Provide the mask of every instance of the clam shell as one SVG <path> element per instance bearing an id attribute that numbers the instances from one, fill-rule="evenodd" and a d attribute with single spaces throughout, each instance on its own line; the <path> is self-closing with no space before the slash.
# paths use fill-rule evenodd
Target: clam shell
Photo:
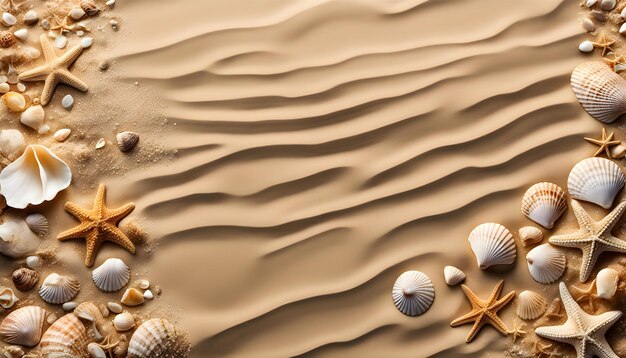
<path id="1" fill-rule="evenodd" d="M 119 147 L 122 152 L 126 152 L 132 150 L 137 144 L 139 140 L 139 135 L 136 133 L 127 131 L 125 132 L 121 132 L 116 135 L 117 142 Z"/>
<path id="2" fill-rule="evenodd" d="M 27 306 L 18 309 L 12 312 L 4 319 L 0 325 L 0 338 L 7 343 L 31 347 L 36 346 L 41 339 L 43 327 L 45 321 L 46 311 L 38 306 Z"/>
<path id="3" fill-rule="evenodd" d="M 512 264 L 516 257 L 516 249 L 515 242 L 511 233 L 506 227 L 496 223 L 487 223 L 479 225 L 473 229 L 468 238 L 472 249 L 476 257 L 478 265 L 482 270 L 494 265 Z"/>
<path id="4" fill-rule="evenodd" d="M 600 61 L 583 62 L 575 68 L 571 76 L 571 87 L 579 102 L 587 112 L 589 114 L 596 119 L 605 123 L 612 123 L 623 114 L 626 113 L 626 81 L 619 75 L 612 71 L 610 67 Z"/>
<path id="5" fill-rule="evenodd" d="M 5 287 L 1 287 L 0 290 L 0 306 L 5 309 L 8 309 L 12 307 L 18 300 L 18 299 L 15 295 L 12 289 Z"/>
<path id="6" fill-rule="evenodd" d="M 114 292 L 119 290 L 125 286 L 129 282 L 130 276 L 130 269 L 121 259 L 115 258 L 110 258 L 97 268 L 93 270 L 92 278 L 96 286 L 101 290 L 105 292 Z"/>
<path id="7" fill-rule="evenodd" d="M 21 123 L 37 131 L 41 128 L 44 123 L 45 113 L 44 108 L 40 105 L 36 105 L 30 107 L 21 113 L 20 120 Z"/>
<path id="8" fill-rule="evenodd" d="M 393 286 L 392 293 L 393 301 L 399 311 L 407 315 L 412 316 L 420 315 L 427 311 L 434 301 L 435 293 L 433 284 L 429 277 L 425 274 L 419 271 L 407 271 L 400 275 Z"/>
<path id="9" fill-rule="evenodd" d="M 128 312 L 125 311 L 115 316 L 113 320 L 113 324 L 116 330 L 120 332 L 124 332 L 129 330 L 133 328 L 135 324 L 135 323 L 133 315 Z"/>
<path id="10" fill-rule="evenodd" d="M 145 299 L 142 293 L 138 290 L 134 288 L 130 288 L 125 291 L 125 292 L 120 302 L 125 305 L 131 307 L 140 305 L 144 303 Z"/>
<path id="11" fill-rule="evenodd" d="M 619 279 L 619 273 L 615 270 L 611 268 L 604 268 L 597 273 L 596 280 L 596 288 L 597 296 L 604 299 L 609 299 L 613 297 L 617 291 Z"/>
<path id="12" fill-rule="evenodd" d="M 44 357 L 85 358 L 89 357 L 87 347 L 89 340 L 86 329 L 77 317 L 71 313 L 66 315 L 55 321 L 42 337 L 40 342 L 41 352 Z"/>
<path id="13" fill-rule="evenodd" d="M 29 228 L 36 234 L 40 236 L 45 236 L 48 232 L 49 228 L 49 224 L 47 218 L 43 215 L 39 213 L 33 213 L 28 215 L 25 220 Z"/>
<path id="14" fill-rule="evenodd" d="M 39 273 L 36 271 L 29 268 L 21 268 L 14 271 L 12 275 L 12 279 L 15 286 L 18 290 L 23 291 L 27 291 L 34 287 L 37 282 L 38 282 L 39 278 Z"/>
<path id="15" fill-rule="evenodd" d="M 39 291 L 39 293 L 43 300 L 49 303 L 56 304 L 61 304 L 69 301 L 76 296 L 80 288 L 79 282 L 75 279 L 70 277 L 59 275 L 56 273 L 52 273 L 46 277 Z"/>
<path id="16" fill-rule="evenodd" d="M 617 164 L 610 160 L 602 158 L 593 157 L 582 160 L 573 167 L 568 178 L 568 191 L 573 198 L 597 204 L 608 210 L 611 206 L 617 193 L 624 187 L 625 179 L 624 174 Z"/>
<path id="17" fill-rule="evenodd" d="M 452 286 L 456 285 L 464 280 L 465 280 L 466 276 L 464 272 L 457 268 L 453 266 L 445 266 L 444 269 L 444 276 L 445 280 L 448 285 Z"/>
<path id="18" fill-rule="evenodd" d="M 555 222 L 563 213 L 567 208 L 567 204 L 565 198 L 565 192 L 558 185 L 547 182 L 542 182 L 531 186 L 526 192 L 523 198 L 521 207 L 522 213 L 530 219 L 542 226 L 548 229 L 552 228 Z"/>
<path id="19" fill-rule="evenodd" d="M 541 242 L 543 239 L 543 232 L 539 228 L 531 226 L 526 226 L 519 229 L 518 233 L 523 246 L 529 246 Z"/>
<path id="20" fill-rule="evenodd" d="M 15 112 L 23 112 L 26 108 L 26 101 L 23 95 L 17 92 L 10 91 L 2 96 L 2 100 L 5 105 L 10 111 Z"/>
<path id="21" fill-rule="evenodd" d="M 541 295 L 532 291 L 527 290 L 520 293 L 518 297 L 518 303 L 516 312 L 519 317 L 525 320 L 530 320 L 535 319 L 539 317 L 545 313 L 547 309 L 547 302 L 545 298 Z"/>
<path id="22" fill-rule="evenodd" d="M 550 244 L 542 244 L 529 251 L 526 257 L 527 262 L 530 273 L 534 280 L 540 283 L 546 284 L 553 283 L 561 277 L 566 267 L 566 260 L 563 253 Z"/>
<path id="23" fill-rule="evenodd" d="M 188 338 L 173 325 L 168 321 L 164 319 L 150 319 L 142 324 L 134 333 L 130 339 L 128 351 L 128 358 L 176 357 L 185 357 L 189 355 L 190 345 Z"/>

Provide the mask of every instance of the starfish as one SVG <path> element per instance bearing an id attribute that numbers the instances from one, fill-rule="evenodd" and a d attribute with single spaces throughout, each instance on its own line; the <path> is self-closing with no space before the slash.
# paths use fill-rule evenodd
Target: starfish
<path id="1" fill-rule="evenodd" d="M 606 36 L 604 36 L 597 42 L 592 42 L 593 46 L 598 48 L 602 48 L 602 56 L 604 56 L 607 52 L 607 50 L 613 52 L 614 52 L 613 48 L 611 46 L 616 42 L 613 40 L 609 41 Z"/>
<path id="2" fill-rule="evenodd" d="M 621 318 L 622 311 L 611 311 L 598 315 L 591 315 L 582 310 L 572 297 L 563 282 L 559 283 L 560 295 L 568 317 L 566 322 L 562 325 L 558 326 L 548 326 L 536 328 L 535 332 L 538 336 L 574 346 L 577 353 L 577 358 L 591 358 L 595 355 L 600 357 L 609 358 L 619 358 L 609 345 L 604 335 L 611 326 Z"/>
<path id="3" fill-rule="evenodd" d="M 497 312 L 507 305 L 515 297 L 515 291 L 511 291 L 502 298 L 498 299 L 504 283 L 503 279 L 496 285 L 487 301 L 481 299 L 465 285 L 460 285 L 463 291 L 472 306 L 472 310 L 468 313 L 452 321 L 450 325 L 454 327 L 464 324 L 474 322 L 474 324 L 467 337 L 466 342 L 470 343 L 485 324 L 490 324 L 502 334 L 506 336 L 509 332 L 504 322 L 498 317 Z"/>
<path id="4" fill-rule="evenodd" d="M 615 69 L 616 65 L 625 63 L 626 59 L 623 55 L 619 55 L 613 52 L 612 54 L 613 56 L 612 60 L 606 57 L 603 57 L 604 61 L 608 64 L 611 69 L 615 71 Z"/>
<path id="5" fill-rule="evenodd" d="M 69 16 L 65 16 L 63 20 L 64 21 L 60 21 L 58 17 L 54 14 L 56 25 L 50 27 L 51 32 L 52 31 L 57 31 L 59 36 L 66 32 L 71 32 L 74 30 L 75 26 L 76 25 L 72 25 L 68 24 L 68 20 Z"/>
<path id="6" fill-rule="evenodd" d="M 21 5 L 23 5 L 23 2 L 19 2 L 19 3 L 14 0 L 2 0 L 1 10 L 9 12 L 14 12 L 20 9 Z"/>
<path id="7" fill-rule="evenodd" d="M 587 288 L 584 289 L 579 287 L 573 286 L 571 287 L 575 290 L 580 293 L 580 297 L 576 298 L 576 302 L 580 302 L 584 300 L 586 300 L 592 312 L 595 311 L 594 303 L 594 299 L 598 296 L 593 292 L 594 289 L 596 280 L 594 279 Z"/>
<path id="8" fill-rule="evenodd" d="M 552 347 L 552 344 L 549 344 L 543 345 L 538 341 L 537 340 L 534 344 L 533 349 L 534 350 L 533 357 L 539 358 L 546 357 L 552 357 L 552 353 L 548 350 Z"/>
<path id="9" fill-rule="evenodd" d="M 580 228 L 577 232 L 569 234 L 554 236 L 549 239 L 550 243 L 557 246 L 579 248 L 582 252 L 582 257 L 580 273 L 580 282 L 585 282 L 588 278 L 600 254 L 606 251 L 626 253 L 626 242 L 617 238 L 610 233 L 626 209 L 626 201 L 619 204 L 602 220 L 597 222 L 591 219 L 589 215 L 576 200 L 572 200 L 572 207 Z"/>
<path id="10" fill-rule="evenodd" d="M 613 140 L 614 132 L 612 132 L 607 136 L 605 128 L 602 128 L 602 135 L 601 139 L 597 139 L 586 137 L 583 138 L 589 142 L 590 142 L 599 146 L 599 149 L 594 153 L 594 157 L 600 155 L 604 151 L 608 158 L 612 158 L 610 151 L 610 147 L 622 143 L 618 140 Z"/>
<path id="11" fill-rule="evenodd" d="M 64 83 L 77 89 L 84 92 L 88 89 L 87 85 L 69 71 L 69 67 L 73 64 L 80 55 L 83 49 L 82 45 L 78 45 L 72 48 L 60 57 L 56 55 L 52 45 L 46 36 L 42 34 L 40 40 L 46 63 L 33 69 L 25 71 L 19 74 L 18 81 L 45 81 L 44 87 L 41 98 L 41 104 L 45 105 L 49 102 L 56 87 L 60 83 Z"/>
<path id="12" fill-rule="evenodd" d="M 108 209 L 105 204 L 105 188 L 104 184 L 100 184 L 94 203 L 92 210 L 84 209 L 71 202 L 65 203 L 65 209 L 72 215 L 79 219 L 81 223 L 77 226 L 58 235 L 57 239 L 62 241 L 70 239 L 85 238 L 87 248 L 85 262 L 86 266 L 91 267 L 94 263 L 97 252 L 101 244 L 105 241 L 111 241 L 124 248 L 134 254 L 135 252 L 135 247 L 131 240 L 117 227 L 117 223 L 131 212 L 135 206 L 132 202 L 116 209 Z"/>
<path id="13" fill-rule="evenodd" d="M 514 323 L 513 324 L 513 329 L 508 332 L 508 333 L 512 335 L 513 341 L 513 343 L 515 343 L 518 337 L 524 336 L 527 332 L 522 330 L 522 328 L 526 325 L 523 323 L 520 325 L 519 326 Z"/>

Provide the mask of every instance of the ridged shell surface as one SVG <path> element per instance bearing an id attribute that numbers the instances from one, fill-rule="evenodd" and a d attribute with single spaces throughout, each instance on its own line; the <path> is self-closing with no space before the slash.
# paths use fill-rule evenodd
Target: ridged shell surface
<path id="1" fill-rule="evenodd" d="M 563 253 L 550 244 L 542 244 L 529 251 L 526 257 L 529 271 L 534 280 L 540 283 L 546 284 L 553 283 L 561 277 L 566 267 L 566 260 Z"/>
<path id="2" fill-rule="evenodd" d="M 96 286 L 101 290 L 107 292 L 112 292 L 117 291 L 124 287 L 128 282 L 130 278 L 130 269 L 121 259 L 115 258 L 109 258 L 100 266 L 93 270 L 92 278 Z"/>
<path id="3" fill-rule="evenodd" d="M 532 226 L 526 226 L 519 229 L 518 232 L 520 240 L 523 246 L 528 246 L 533 245 L 542 241 L 544 237 L 543 232 L 539 228 Z"/>
<path id="4" fill-rule="evenodd" d="M 445 266 L 444 269 L 444 276 L 445 280 L 448 285 L 452 286 L 456 285 L 464 280 L 465 280 L 466 276 L 464 272 L 456 267 L 452 266 Z"/>
<path id="5" fill-rule="evenodd" d="M 588 114 L 600 121 L 606 123 L 612 123 L 623 114 L 626 113 L 626 81 L 619 75 L 614 72 L 610 67 L 603 63 L 598 61 L 583 62 L 575 68 L 571 76 L 571 87 L 579 102 Z"/>
<path id="6" fill-rule="evenodd" d="M 625 179 L 624 174 L 617 164 L 610 160 L 602 158 L 593 157 L 582 160 L 573 167 L 568 178 L 568 191 L 573 198 L 597 204 L 608 210 L 612 205 L 615 197 L 620 190 L 624 187 Z"/>
<path id="7" fill-rule="evenodd" d="M 54 357 L 75 358 L 89 358 L 87 346 L 90 342 L 87 332 L 84 326 L 77 317 L 72 314 L 67 314 L 54 322 L 48 330 L 44 334 L 40 343 L 41 351 L 44 357 L 50 358 Z"/>
<path id="8" fill-rule="evenodd" d="M 41 338 L 46 314 L 45 310 L 37 306 L 27 306 L 18 309 L 12 312 L 4 319 L 0 325 L 0 338 L 7 343 L 31 347 L 36 346 L 39 342 Z"/>
<path id="9" fill-rule="evenodd" d="M 619 273 L 615 270 L 611 268 L 604 268 L 597 273 L 596 280 L 596 290 L 598 297 L 605 299 L 609 299 L 613 297 L 617 291 L 619 280 Z"/>
<path id="10" fill-rule="evenodd" d="M 547 229 L 551 229 L 556 221 L 563 213 L 567 208 L 567 204 L 565 198 L 565 193 L 562 188 L 555 184 L 547 182 L 541 182 L 530 187 L 523 196 L 521 208 L 522 213 L 530 219 Z"/>
<path id="11" fill-rule="evenodd" d="M 535 319 L 539 317 L 545 313 L 547 309 L 547 302 L 545 298 L 541 295 L 537 293 L 532 291 L 527 290 L 520 293 L 518 297 L 518 301 L 517 308 L 516 312 L 519 317 L 526 320 L 530 320 Z"/>
<path id="12" fill-rule="evenodd" d="M 186 336 L 167 320 L 163 319 L 150 319 L 142 324 L 134 333 L 130 340 L 128 350 L 128 358 L 180 357 L 185 357 L 189 354 L 190 344 Z"/>
<path id="13" fill-rule="evenodd" d="M 113 320 L 113 324 L 116 330 L 120 332 L 124 332 L 129 330 L 133 328 L 135 324 L 134 318 L 132 314 L 128 312 L 125 311 L 115 316 Z"/>
<path id="14" fill-rule="evenodd" d="M 69 301 L 76 296 L 80 288 L 79 282 L 73 278 L 52 273 L 46 277 L 40 288 L 39 293 L 44 301 L 54 304 L 61 304 Z"/>
<path id="15" fill-rule="evenodd" d="M 43 215 L 39 213 L 33 213 L 28 215 L 25 220 L 29 228 L 36 234 L 40 236 L 45 236 L 49 229 L 49 224 L 47 218 Z"/>
<path id="16" fill-rule="evenodd" d="M 516 248 L 512 233 L 505 227 L 496 223 L 484 223 L 473 229 L 468 238 L 472 249 L 476 257 L 478 265 L 482 270 L 494 265 L 512 264 L 516 257 Z"/>
<path id="17" fill-rule="evenodd" d="M 421 271 L 407 271 L 400 275 L 394 284 L 392 291 L 392 295 L 393 301 L 399 311 L 410 316 L 415 316 L 423 314 L 433 303 L 435 295 L 434 287 L 429 277 Z"/>
<path id="18" fill-rule="evenodd" d="M 27 268 L 21 268 L 14 271 L 12 275 L 12 279 L 14 284 L 17 289 L 21 291 L 25 291 L 29 290 L 35 286 L 39 279 L 39 273 L 33 269 Z"/>

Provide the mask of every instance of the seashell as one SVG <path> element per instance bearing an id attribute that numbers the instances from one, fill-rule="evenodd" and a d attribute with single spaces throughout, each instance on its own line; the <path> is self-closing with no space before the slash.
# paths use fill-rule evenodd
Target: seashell
<path id="1" fill-rule="evenodd" d="M 107 358 L 107 356 L 104 350 L 97 343 L 93 342 L 87 345 L 87 350 L 91 358 Z"/>
<path id="2" fill-rule="evenodd" d="M 602 158 L 593 157 L 582 160 L 573 167 L 568 178 L 568 191 L 573 198 L 597 204 L 606 209 L 610 208 L 617 193 L 624 187 L 625 179 L 624 174 L 617 164 L 610 160 Z"/>
<path id="3" fill-rule="evenodd" d="M 116 314 L 117 314 L 121 313 L 123 308 L 122 307 L 120 304 L 113 302 L 108 302 L 107 304 L 107 308 L 112 312 Z"/>
<path id="4" fill-rule="evenodd" d="M 56 37 L 54 43 L 57 48 L 61 49 L 65 48 L 68 42 L 68 41 L 67 37 L 63 35 L 60 35 Z"/>
<path id="5" fill-rule="evenodd" d="M 47 311 L 37 306 L 25 306 L 10 313 L 0 324 L 0 338 L 5 342 L 30 347 L 36 346 L 40 341 Z"/>
<path id="6" fill-rule="evenodd" d="M 64 129 L 60 129 L 53 134 L 54 139 L 60 142 L 62 142 L 70 135 L 71 131 L 71 130 L 67 128 L 62 128 Z"/>
<path id="7" fill-rule="evenodd" d="M 33 213 L 28 215 L 25 220 L 29 228 L 36 234 L 40 236 L 45 236 L 49 229 L 49 224 L 47 218 L 43 215 L 39 213 Z"/>
<path id="8" fill-rule="evenodd" d="M 541 295 L 532 291 L 527 290 L 520 293 L 518 297 L 517 314 L 520 318 L 526 320 L 530 320 L 535 319 L 539 317 L 545 313 L 547 309 L 547 302 L 545 298 Z"/>
<path id="9" fill-rule="evenodd" d="M 21 268 L 14 271 L 12 275 L 12 279 L 15 286 L 18 290 L 23 291 L 27 291 L 34 287 L 37 282 L 38 282 L 39 278 L 39 273 L 36 271 L 29 268 Z"/>
<path id="10" fill-rule="evenodd" d="M 69 94 L 64 96 L 61 103 L 63 108 L 70 110 L 73 107 L 74 103 L 74 99 L 72 95 Z"/>
<path id="11" fill-rule="evenodd" d="M 23 153 L 26 146 L 26 142 L 23 135 L 18 130 L 12 129 L 6 129 L 0 131 L 0 161 L 5 165 L 9 164 L 19 157 Z"/>
<path id="12" fill-rule="evenodd" d="M 154 295 L 151 290 L 148 290 L 144 291 L 143 295 L 145 299 L 150 300 L 154 298 Z"/>
<path id="13" fill-rule="evenodd" d="M 24 356 L 25 355 L 25 351 L 20 347 L 15 345 L 11 346 L 6 347 L 4 355 L 7 358 L 20 358 Z"/>
<path id="14" fill-rule="evenodd" d="M 75 307 L 72 313 L 82 320 L 89 322 L 90 325 L 97 340 L 101 340 L 104 336 L 100 333 L 100 329 L 106 330 L 106 327 L 104 327 L 104 318 L 101 311 L 96 305 L 91 302 L 83 302 Z"/>
<path id="15" fill-rule="evenodd" d="M 582 23 L 583 29 L 584 29 L 588 32 L 593 32 L 595 29 L 595 25 L 591 19 L 587 18 L 585 18 Z"/>
<path id="16" fill-rule="evenodd" d="M 0 31 L 0 47 L 5 48 L 11 47 L 11 46 L 15 44 L 16 40 L 16 38 L 14 34 L 8 31 Z"/>
<path id="17" fill-rule="evenodd" d="M 596 119 L 605 123 L 612 123 L 619 117 L 626 112 L 626 81 L 619 75 L 614 72 L 610 67 L 599 61 L 591 61 L 582 63 L 575 68 L 571 76 L 571 87 L 579 102 L 587 112 L 589 114 Z"/>
<path id="18" fill-rule="evenodd" d="M 2 96 L 3 102 L 8 109 L 13 112 L 21 112 L 25 110 L 26 106 L 26 101 L 23 95 L 17 92 L 10 91 L 6 93 Z"/>
<path id="19" fill-rule="evenodd" d="M 39 20 L 39 18 L 37 14 L 34 10 L 29 10 L 24 16 L 24 22 L 29 25 L 32 25 L 38 22 Z"/>
<path id="20" fill-rule="evenodd" d="M 593 51 L 594 50 L 594 46 L 592 42 L 588 40 L 585 40 L 579 44 L 579 51 L 583 52 L 584 53 L 589 53 Z"/>
<path id="21" fill-rule="evenodd" d="M 29 59 L 33 60 L 38 58 L 41 56 L 41 52 L 37 49 L 33 47 L 29 46 L 26 46 L 22 48 L 22 53 Z"/>
<path id="22" fill-rule="evenodd" d="M 139 140 L 139 135 L 136 133 L 127 131 L 125 132 L 121 132 L 116 135 L 117 142 L 119 147 L 122 152 L 127 152 L 133 149 L 137 144 Z"/>
<path id="23" fill-rule="evenodd" d="M 144 290 L 149 288 L 150 286 L 150 282 L 148 280 L 142 279 L 143 280 L 139 280 L 137 284 L 138 284 L 139 288 L 144 289 Z"/>
<path id="24" fill-rule="evenodd" d="M 523 198 L 521 207 L 522 213 L 530 219 L 542 226 L 551 230 L 555 222 L 563 213 L 567 208 L 567 204 L 565 198 L 565 192 L 556 184 L 545 182 L 532 185 L 526 192 Z"/>
<path id="25" fill-rule="evenodd" d="M 89 37 L 84 37 L 86 38 L 81 39 L 81 46 L 84 48 L 88 48 L 92 46 L 93 42 L 93 38 Z"/>
<path id="26" fill-rule="evenodd" d="M 553 283 L 561 277 L 566 267 L 566 260 L 564 255 L 560 251 L 550 244 L 542 244 L 529 251 L 526 257 L 527 262 L 530 273 L 534 280 L 540 283 L 546 284 Z"/>
<path id="27" fill-rule="evenodd" d="M 100 138 L 97 142 L 95 146 L 96 149 L 100 149 L 104 147 L 106 144 L 106 142 L 104 138 Z"/>
<path id="28" fill-rule="evenodd" d="M 5 309 L 8 309 L 12 307 L 19 300 L 15 295 L 12 289 L 4 287 L 0 287 L 0 306 Z"/>
<path id="29" fill-rule="evenodd" d="M 80 288 L 79 282 L 75 279 L 70 277 L 59 275 L 56 273 L 52 273 L 46 277 L 39 291 L 40 296 L 48 303 L 57 304 L 61 304 L 69 301 L 76 296 Z"/>
<path id="30" fill-rule="evenodd" d="M 619 273 L 615 270 L 611 268 L 604 268 L 597 273 L 596 280 L 596 288 L 597 296 L 604 299 L 608 299 L 612 298 L 615 294 L 617 290 L 619 279 Z"/>
<path id="31" fill-rule="evenodd" d="M 611 147 L 610 150 L 611 157 L 614 159 L 620 159 L 625 157 L 626 155 L 626 144 L 622 142 L 620 144 Z"/>
<path id="32" fill-rule="evenodd" d="M 26 261 L 27 266 L 34 269 L 38 267 L 40 263 L 40 260 L 38 256 L 28 256 L 25 261 Z"/>
<path id="33" fill-rule="evenodd" d="M 15 208 L 22 209 L 31 204 L 37 205 L 46 200 L 52 200 L 58 192 L 68 187 L 71 181 L 72 174 L 68 165 L 47 148 L 41 145 L 29 145 L 21 156 L 2 170 L 0 174 L 0 192 L 5 198 L 8 206 Z"/>
<path id="34" fill-rule="evenodd" d="M 78 305 L 78 303 L 73 301 L 68 302 L 64 303 L 63 302 L 62 309 L 65 311 L 73 311 Z"/>
<path id="35" fill-rule="evenodd" d="M 10 85 L 8 83 L 4 82 L 2 83 L 0 83 L 0 93 L 6 93 L 10 91 Z"/>
<path id="36" fill-rule="evenodd" d="M 40 104 L 35 106 L 32 106 L 27 109 L 21 113 L 20 122 L 25 125 L 35 130 L 39 130 L 44 123 L 45 113 L 43 108 Z"/>
<path id="37" fill-rule="evenodd" d="M 56 314 L 54 312 L 50 312 L 52 313 L 49 313 L 47 319 L 46 317 L 46 322 L 49 324 L 53 324 L 58 318 Z"/>
<path id="38" fill-rule="evenodd" d="M 168 321 L 164 319 L 150 319 L 139 326 L 130 339 L 128 350 L 128 358 L 176 357 L 185 357 L 189 355 L 190 343 L 186 335 L 181 332 L 173 325 Z"/>
<path id="39" fill-rule="evenodd" d="M 125 292 L 120 302 L 125 305 L 130 307 L 135 306 L 142 305 L 145 301 L 145 299 L 142 293 L 138 290 L 134 288 L 130 288 L 125 291 Z"/>
<path id="40" fill-rule="evenodd" d="M 26 41 L 28 37 L 28 30 L 26 29 L 20 29 L 16 31 L 13 34 L 15 37 L 16 38 L 22 41 Z"/>
<path id="41" fill-rule="evenodd" d="M 7 12 L 4 12 L 2 15 L 2 19 L 3 23 L 7 26 L 11 26 L 15 24 L 17 22 L 17 18 L 13 15 Z"/>
<path id="42" fill-rule="evenodd" d="M 464 280 L 465 280 L 466 276 L 464 272 L 457 268 L 453 266 L 445 266 L 444 269 L 444 276 L 445 280 L 448 285 L 452 286 L 456 285 Z"/>
<path id="43" fill-rule="evenodd" d="M 121 259 L 115 258 L 110 258 L 97 268 L 93 270 L 92 278 L 96 286 L 101 290 L 105 292 L 114 292 L 119 290 L 125 286 L 129 282 L 130 276 L 130 269 Z"/>
<path id="44" fill-rule="evenodd" d="M 36 251 L 40 243 L 39 237 L 31 231 L 26 222 L 22 219 L 6 213 L 3 217 L 3 222 L 0 226 L 0 253 L 13 258 L 20 258 L 33 253 Z"/>
<path id="45" fill-rule="evenodd" d="M 526 226 L 519 229 L 518 233 L 523 246 L 527 246 L 535 244 L 543 240 L 543 233 L 540 229 L 533 226 Z"/>
<path id="46" fill-rule="evenodd" d="M 516 257 L 516 249 L 515 242 L 511 233 L 506 227 L 496 223 L 486 223 L 480 225 L 473 229 L 468 238 L 472 249 L 476 257 L 478 265 L 481 269 L 485 269 L 491 266 L 496 265 L 509 264 L 513 263 Z"/>
<path id="47" fill-rule="evenodd" d="M 400 275 L 393 286 L 392 293 L 393 300 L 398 310 L 407 315 L 412 316 L 420 315 L 427 311 L 432 304 L 434 300 L 435 293 L 433 284 L 429 277 L 425 274 L 419 271 L 407 271 Z"/>
<path id="48" fill-rule="evenodd" d="M 134 327 L 135 323 L 133 315 L 126 311 L 115 316 L 113 320 L 113 324 L 116 330 L 120 332 L 128 331 Z"/>
<path id="49" fill-rule="evenodd" d="M 602 0 L 600 4 L 601 8 L 608 11 L 612 10 L 616 5 L 616 0 Z"/>
<path id="50" fill-rule="evenodd" d="M 79 7 L 71 9 L 68 15 L 74 20 L 77 21 L 81 19 L 82 17 L 86 15 L 86 12 L 81 8 L 83 7 Z"/>
<path id="51" fill-rule="evenodd" d="M 74 314 L 69 313 L 54 322 L 41 338 L 40 346 L 42 355 L 45 357 L 88 358 L 87 346 L 90 341 L 84 326 Z"/>
<path id="52" fill-rule="evenodd" d="M 84 10 L 87 15 L 92 16 L 97 15 L 100 10 L 97 6 L 94 1 L 88 0 L 82 0 L 80 4 L 81 8 Z"/>

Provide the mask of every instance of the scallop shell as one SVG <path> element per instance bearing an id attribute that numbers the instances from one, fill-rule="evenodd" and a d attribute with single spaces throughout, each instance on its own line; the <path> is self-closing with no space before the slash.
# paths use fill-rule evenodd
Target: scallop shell
<path id="1" fill-rule="evenodd" d="M 579 102 L 587 112 L 589 114 L 596 119 L 605 123 L 612 123 L 623 114 L 626 113 L 626 81 L 619 75 L 612 71 L 610 67 L 603 63 L 598 61 L 593 61 L 580 64 L 574 70 L 571 76 L 571 87 Z"/>
<path id="2" fill-rule="evenodd" d="M 515 242 L 511 233 L 506 227 L 496 223 L 487 223 L 479 225 L 473 229 L 468 238 L 472 249 L 476 257 L 478 265 L 482 270 L 494 265 L 512 264 L 516 257 L 516 249 Z"/>
<path id="3" fill-rule="evenodd" d="M 566 260 L 563 253 L 550 244 L 542 244 L 529 251 L 526 257 L 530 273 L 534 280 L 540 283 L 546 284 L 553 283 L 561 277 L 566 267 Z"/>
<path id="4" fill-rule="evenodd" d="M 456 285 L 464 280 L 465 280 L 466 276 L 464 272 L 457 268 L 453 266 L 445 266 L 444 269 L 444 276 L 445 280 L 448 285 L 452 286 Z"/>
<path id="5" fill-rule="evenodd" d="M 188 338 L 173 325 L 168 321 L 164 319 L 150 319 L 142 324 L 134 333 L 130 340 L 128 350 L 128 358 L 142 358 L 165 357 L 185 357 L 189 355 L 190 345 Z"/>
<path id="6" fill-rule="evenodd" d="M 5 287 L 1 287 L 0 290 L 0 306 L 5 309 L 9 309 L 10 308 L 19 300 L 15 295 L 12 289 Z"/>
<path id="7" fill-rule="evenodd" d="M 12 91 L 5 93 L 2 97 L 3 102 L 8 109 L 13 112 L 23 112 L 26 108 L 26 102 L 25 98 L 22 94 L 15 92 Z"/>
<path id="8" fill-rule="evenodd" d="M 7 343 L 31 347 L 36 346 L 40 341 L 47 311 L 37 306 L 27 306 L 18 309 L 12 312 L 4 319 L 0 325 L 0 338 Z"/>
<path id="9" fill-rule="evenodd" d="M 617 164 L 610 160 L 602 158 L 593 157 L 582 160 L 573 167 L 568 178 L 568 191 L 573 198 L 597 204 L 606 209 L 610 208 L 617 193 L 624 187 L 625 179 L 624 174 Z"/>
<path id="10" fill-rule="evenodd" d="M 36 271 L 29 268 L 21 268 L 14 271 L 12 275 L 12 279 L 15 286 L 18 290 L 23 291 L 27 291 L 31 289 L 38 282 L 39 278 L 39 273 Z"/>
<path id="11" fill-rule="evenodd" d="M 0 192 L 5 198 L 8 206 L 15 208 L 22 209 L 31 204 L 37 205 L 46 200 L 52 200 L 57 193 L 69 186 L 72 175 L 69 166 L 47 148 L 41 145 L 29 145 L 21 156 L 2 170 L 0 174 Z"/>
<path id="12" fill-rule="evenodd" d="M 615 294 L 617 290 L 619 279 L 619 273 L 615 270 L 611 268 L 604 268 L 597 273 L 596 280 L 596 288 L 597 296 L 604 299 L 608 299 L 612 298 Z"/>
<path id="13" fill-rule="evenodd" d="M 85 358 L 89 357 L 87 347 L 89 340 L 86 329 L 77 317 L 71 313 L 66 315 L 55 321 L 42 337 L 40 342 L 41 352 L 44 357 Z"/>
<path id="14" fill-rule="evenodd" d="M 6 166 L 12 162 L 16 159 L 21 155 L 26 147 L 26 142 L 23 135 L 18 130 L 12 129 L 5 129 L 0 131 L 0 163 Z"/>
<path id="15" fill-rule="evenodd" d="M 400 275 L 393 286 L 392 293 L 393 300 L 398 310 L 407 315 L 412 316 L 420 315 L 427 311 L 432 304 L 434 300 L 435 293 L 433 284 L 429 277 L 425 274 L 419 271 L 407 271 Z"/>
<path id="16" fill-rule="evenodd" d="M 548 229 L 552 228 L 555 222 L 563 213 L 567 208 L 567 204 L 565 198 L 565 192 L 558 185 L 547 182 L 542 182 L 531 186 L 526 192 L 523 198 L 521 207 L 522 213 L 530 219 L 542 226 Z"/>
<path id="17" fill-rule="evenodd" d="M 127 132 L 121 132 L 116 135 L 117 142 L 119 147 L 122 152 L 126 152 L 132 150 L 137 144 L 139 140 L 139 135 L 134 132 L 125 131 Z"/>
<path id="18" fill-rule="evenodd" d="M 529 246 L 541 242 L 543 239 L 543 232 L 538 228 L 531 226 L 526 226 L 519 229 L 518 233 L 523 246 Z"/>
<path id="19" fill-rule="evenodd" d="M 49 229 L 49 223 L 46 217 L 39 213 L 33 213 L 28 215 L 25 220 L 27 224 L 31 231 L 40 236 L 45 236 Z"/>
<path id="20" fill-rule="evenodd" d="M 11 47 L 16 42 L 16 38 L 13 33 L 12 33 L 8 31 L 0 31 L 0 47 L 5 48 Z"/>
<path id="21" fill-rule="evenodd" d="M 96 286 L 104 292 L 114 292 L 119 290 L 125 286 L 129 282 L 130 276 L 130 269 L 121 259 L 115 258 L 110 258 L 97 268 L 93 270 L 92 278 Z"/>
<path id="22" fill-rule="evenodd" d="M 75 279 L 70 277 L 59 275 L 56 273 L 52 273 L 46 277 L 39 291 L 40 296 L 48 303 L 57 304 L 61 304 L 69 301 L 76 296 L 80 288 L 79 282 Z"/>
<path id="23" fill-rule="evenodd" d="M 526 320 L 530 320 L 535 319 L 539 317 L 545 313 L 547 309 L 547 302 L 545 298 L 541 295 L 532 291 L 527 290 L 520 293 L 518 297 L 517 314 L 520 318 Z"/>
<path id="24" fill-rule="evenodd" d="M 133 328 L 135 324 L 134 318 L 133 315 L 128 312 L 124 312 L 119 314 L 115 316 L 113 320 L 113 324 L 116 330 L 120 332 L 124 332 L 129 330 Z"/>

